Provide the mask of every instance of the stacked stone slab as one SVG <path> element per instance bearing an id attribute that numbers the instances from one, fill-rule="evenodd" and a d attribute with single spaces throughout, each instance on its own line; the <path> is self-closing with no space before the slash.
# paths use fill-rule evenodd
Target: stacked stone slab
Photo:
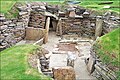
<path id="1" fill-rule="evenodd" d="M 104 20 L 103 28 L 102 32 L 102 36 L 103 35 L 110 32 L 115 29 L 119 27 L 120 25 L 120 21 L 117 21 L 117 19 L 113 20 Z"/>
<path id="2" fill-rule="evenodd" d="M 28 26 L 30 27 L 39 28 L 44 28 L 45 24 L 45 21 L 46 17 L 44 16 L 44 12 L 46 9 L 45 5 L 47 4 L 43 2 L 33 2 L 31 3 L 30 4 L 31 10 L 30 15 L 29 22 Z"/>
<path id="3" fill-rule="evenodd" d="M 44 17 L 43 13 L 35 11 L 31 11 L 30 15 L 29 26 L 29 27 L 40 28 L 44 28 L 45 24 L 45 15 Z"/>
<path id="4" fill-rule="evenodd" d="M 111 15 L 111 13 L 110 12 L 106 12 L 103 16 L 96 16 L 96 19 L 102 19 L 103 20 L 102 29 L 102 35 L 104 35 L 119 27 L 120 25 L 120 17 L 119 16 L 115 16 Z"/>
<path id="5" fill-rule="evenodd" d="M 0 39 L 0 50 L 2 50 L 11 46 L 15 44 L 21 40 L 24 39 L 25 35 L 25 27 L 28 27 L 29 18 L 30 10 L 31 9 L 28 3 L 27 5 L 21 6 L 17 6 L 17 8 L 19 11 L 19 17 L 15 19 L 5 19 L 4 15 L 2 13 L 0 16 L 0 23 L 1 21 L 0 26 L 1 26 L 0 29 L 0 34 L 1 32 Z"/>
<path id="6" fill-rule="evenodd" d="M 19 20 L 23 22 L 24 26 L 24 27 L 28 27 L 28 25 L 30 14 L 31 8 L 30 4 L 27 4 L 23 6 L 18 6 L 19 14 Z"/>
<path id="7" fill-rule="evenodd" d="M 96 24 L 95 25 L 96 20 L 91 18 L 77 18 L 79 19 L 75 18 L 77 19 L 73 18 L 68 18 L 66 19 L 62 19 L 62 24 L 61 22 L 62 30 L 63 34 L 70 33 L 75 33 L 79 35 L 80 36 L 91 38 L 93 38 L 95 36 L 95 32 Z"/>
<path id="8" fill-rule="evenodd" d="M 11 46 L 15 44 L 24 38 L 25 34 L 25 29 L 23 23 L 24 22 L 21 22 L 16 19 L 6 19 L 2 13 L 0 16 L 0 35 L 1 33 L 0 38 L 0 50 L 2 50 Z"/>

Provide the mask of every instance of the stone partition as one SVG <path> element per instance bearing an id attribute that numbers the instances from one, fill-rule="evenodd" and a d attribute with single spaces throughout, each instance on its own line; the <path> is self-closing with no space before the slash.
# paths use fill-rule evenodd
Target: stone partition
<path id="1" fill-rule="evenodd" d="M 26 30 L 26 35 L 25 39 L 28 40 L 38 40 L 44 37 L 45 33 L 45 29 L 39 28 L 27 27 Z"/>

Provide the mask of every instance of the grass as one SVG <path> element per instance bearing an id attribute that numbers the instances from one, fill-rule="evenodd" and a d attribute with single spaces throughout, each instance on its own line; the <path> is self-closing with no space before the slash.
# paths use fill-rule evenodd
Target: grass
<path id="1" fill-rule="evenodd" d="M 120 42 L 119 44 L 120 40 L 119 36 L 120 30 L 120 28 L 119 28 L 117 29 L 116 29 L 109 33 L 101 37 L 97 40 L 96 44 L 94 44 L 94 48 L 98 56 L 99 56 L 103 63 L 108 64 L 109 63 L 114 67 L 115 67 L 119 68 L 120 66 L 120 59 L 119 61 L 120 57 L 120 51 L 119 53 L 120 47 Z M 118 76 L 119 74 L 120 76 L 120 71 L 116 71 L 114 72 L 119 72 Z"/>
<path id="2" fill-rule="evenodd" d="M 0 2 L 1 6 L 0 4 L 0 13 L 4 13 L 7 19 L 8 18 L 13 18 L 17 17 L 18 13 L 18 12 L 15 8 L 14 10 L 16 11 L 12 11 L 12 9 L 13 7 L 16 2 L 16 0 L 10 0 L 6 1 L 2 0 Z M 12 12 L 12 13 L 11 14 L 11 12 Z"/>
<path id="3" fill-rule="evenodd" d="M 11 9 L 16 2 L 20 2 L 31 1 L 36 1 L 49 2 L 51 4 L 58 4 L 63 5 L 64 4 L 63 1 L 65 0 L 5 0 L 7 1 L 3 0 L 0 0 L 0 5 L 1 3 L 0 8 L 0 13 L 3 13 L 8 16 L 5 17 L 12 18 L 17 17 L 18 12 L 16 10 L 14 13 L 10 13 L 8 12 L 12 10 Z M 106 9 L 102 8 L 106 5 L 98 5 L 98 3 L 105 1 L 103 0 L 75 0 L 77 1 L 81 1 L 80 6 L 90 9 L 94 10 L 99 14 L 97 15 L 105 13 L 107 11 L 111 11 L 116 13 L 119 14 L 120 9 L 118 8 L 114 8 Z M 118 0 L 104 0 L 107 1 L 113 1 L 113 4 L 108 4 L 111 6 L 120 6 L 120 1 Z"/>
<path id="4" fill-rule="evenodd" d="M 5 13 L 9 11 L 7 10 L 10 10 L 15 3 L 17 1 L 12 0 L 8 0 L 8 1 L 1 0 L 0 3 L 1 4 L 0 7 L 0 12 Z"/>
<path id="5" fill-rule="evenodd" d="M 111 11 L 119 14 L 120 9 L 118 8 L 112 8 L 106 9 L 102 7 L 107 6 L 109 5 L 110 6 L 120 6 L 120 1 L 119 0 L 115 0 L 111 1 L 113 2 L 113 4 L 109 4 L 99 5 L 97 4 L 103 2 L 102 0 L 89 0 L 91 1 L 87 0 L 85 0 L 81 2 L 80 5 L 80 6 L 90 9 L 98 11 L 102 13 L 102 12 Z M 110 1 L 111 0 L 109 0 L 109 1 Z"/>
<path id="6" fill-rule="evenodd" d="M 38 46 L 32 45 L 28 44 L 30 45 L 26 45 L 14 46 L 5 50 L 1 52 L 0 51 L 1 66 L 0 71 L 1 77 L 0 75 L 1 80 L 17 80 L 19 79 L 24 80 L 22 79 L 27 80 L 27 79 L 34 80 L 49 80 L 51 79 L 42 74 L 38 73 L 39 72 L 35 69 L 34 69 L 30 66 L 29 65 L 27 61 L 27 55 L 29 54 L 38 48 L 40 47 Z"/>
<path id="7" fill-rule="evenodd" d="M 6 18 L 11 18 L 9 19 L 13 18 L 17 18 L 18 16 L 19 11 L 18 11 L 16 7 L 13 6 L 18 2 L 18 4 L 24 4 L 25 2 L 25 0 L 0 0 L 0 5 L 1 3 L 0 8 L 0 13 L 4 13 Z"/>

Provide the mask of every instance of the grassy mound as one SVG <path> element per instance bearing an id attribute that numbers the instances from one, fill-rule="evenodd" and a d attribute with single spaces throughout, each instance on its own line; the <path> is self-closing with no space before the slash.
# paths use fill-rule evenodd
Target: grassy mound
<path id="1" fill-rule="evenodd" d="M 10 80 L 8 79 L 12 80 L 16 80 L 20 79 L 24 80 L 22 79 L 27 80 L 27 79 L 34 80 L 49 80 L 51 79 L 42 74 L 38 73 L 38 71 L 37 70 L 32 68 L 33 67 L 30 67 L 27 61 L 27 57 L 28 57 L 27 55 L 31 53 L 37 49 L 38 48 L 40 47 L 38 46 L 32 45 L 28 44 L 30 45 L 24 45 L 14 46 L 5 50 L 1 52 L 0 51 L 1 65 L 1 69 L 0 67 L 1 74 L 0 72 L 1 76 L 0 75 L 1 79 L 2 80 Z"/>
<path id="2" fill-rule="evenodd" d="M 99 56 L 103 63 L 108 64 L 109 64 L 109 67 L 112 68 L 113 71 L 118 72 L 119 76 L 120 74 L 120 70 L 119 72 L 120 64 L 120 59 L 119 61 L 120 56 L 120 52 L 119 51 L 120 45 L 119 41 L 120 41 L 119 35 L 120 31 L 120 28 L 117 29 L 99 38 L 97 41 L 94 45 L 95 46 L 93 46 L 98 56 Z"/>

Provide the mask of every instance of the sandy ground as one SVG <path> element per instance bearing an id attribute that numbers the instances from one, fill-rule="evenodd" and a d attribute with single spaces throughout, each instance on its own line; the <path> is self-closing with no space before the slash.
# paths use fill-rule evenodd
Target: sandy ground
<path id="1" fill-rule="evenodd" d="M 96 80 L 96 78 L 90 75 L 89 74 L 87 70 L 86 65 L 84 61 L 85 58 L 88 57 L 89 57 L 90 50 L 91 44 L 88 42 L 82 42 L 77 46 L 79 46 L 80 52 L 80 54 L 84 54 L 84 56 L 79 57 L 77 52 L 76 54 L 77 58 L 77 60 L 76 58 L 74 67 L 76 75 L 76 80 Z M 56 32 L 50 32 L 49 34 L 49 38 L 48 43 L 42 45 L 42 47 L 48 50 L 52 55 L 51 54 L 50 61 L 50 68 L 57 66 L 67 66 L 67 62 L 66 57 L 67 59 L 67 54 L 52 54 L 52 51 L 54 51 L 55 45 L 55 44 L 59 43 L 60 37 L 56 36 L 55 33 Z"/>

